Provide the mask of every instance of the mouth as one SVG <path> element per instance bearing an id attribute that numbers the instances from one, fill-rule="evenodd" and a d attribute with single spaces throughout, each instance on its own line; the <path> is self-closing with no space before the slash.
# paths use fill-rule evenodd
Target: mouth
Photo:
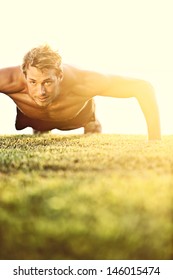
<path id="1" fill-rule="evenodd" d="M 45 102 L 48 98 L 49 97 L 38 97 L 37 99 L 41 102 Z"/>
<path id="2" fill-rule="evenodd" d="M 46 96 L 42 97 L 39 97 L 35 98 L 35 101 L 38 106 L 44 107 L 48 106 L 49 102 L 49 98 Z"/>

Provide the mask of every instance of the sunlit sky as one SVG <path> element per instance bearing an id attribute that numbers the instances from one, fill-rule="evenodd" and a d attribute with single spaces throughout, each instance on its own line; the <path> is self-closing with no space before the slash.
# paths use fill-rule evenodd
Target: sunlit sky
<path id="1" fill-rule="evenodd" d="M 172 38 L 173 30 L 173 19 L 172 15 L 173 7 L 173 0 L 14 0 L 0 0 L 0 5 L 1 15 L 0 19 L 1 33 L 0 56 L 0 68 L 21 64 L 23 56 L 29 49 L 44 43 L 50 44 L 54 49 L 58 49 L 65 63 L 74 65 L 80 68 L 94 70 L 99 72 L 145 79 L 151 82 L 155 89 L 160 111 L 162 134 L 173 134 L 173 54 L 173 42 Z M 142 113 L 135 99 L 121 99 L 101 97 L 96 97 L 97 115 L 102 124 L 104 133 L 143 134 L 147 134 L 146 124 Z M 15 105 L 9 98 L 0 93 L 0 134 L 31 133 L 32 129 L 26 129 L 18 133 L 14 128 L 16 109 Z M 79 130 L 75 133 L 80 133 L 84 131 Z"/>

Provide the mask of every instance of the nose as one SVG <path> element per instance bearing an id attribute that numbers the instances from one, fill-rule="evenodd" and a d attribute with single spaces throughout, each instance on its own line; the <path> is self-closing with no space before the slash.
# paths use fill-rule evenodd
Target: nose
<path id="1" fill-rule="evenodd" d="M 38 89 L 38 94 L 42 96 L 45 95 L 46 91 L 45 93 L 45 89 L 44 85 L 40 85 Z"/>

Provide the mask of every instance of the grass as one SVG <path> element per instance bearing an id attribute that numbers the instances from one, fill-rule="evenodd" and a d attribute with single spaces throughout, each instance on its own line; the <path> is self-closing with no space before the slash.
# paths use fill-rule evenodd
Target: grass
<path id="1" fill-rule="evenodd" d="M 18 136 L 0 136 L 0 259 L 134 259 L 173 259 L 173 136 L 164 136 L 162 141 L 147 143 L 143 136 L 103 135 L 74 135 L 64 136 L 52 135 L 36 136 L 22 135 Z"/>

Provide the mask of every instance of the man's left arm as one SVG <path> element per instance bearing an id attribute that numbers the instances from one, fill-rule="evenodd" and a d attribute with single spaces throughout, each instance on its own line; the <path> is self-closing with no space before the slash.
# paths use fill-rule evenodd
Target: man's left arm
<path id="1" fill-rule="evenodd" d="M 99 95 L 120 98 L 126 98 L 135 97 L 137 100 L 140 106 L 145 118 L 147 124 L 148 132 L 148 140 L 160 140 L 161 138 L 160 125 L 160 120 L 158 107 L 156 99 L 154 90 L 151 84 L 145 81 L 136 79 L 132 79 L 115 76 L 106 76 L 103 80 L 101 79 L 102 80 L 101 84 L 103 83 L 104 85 L 101 90 Z"/>

